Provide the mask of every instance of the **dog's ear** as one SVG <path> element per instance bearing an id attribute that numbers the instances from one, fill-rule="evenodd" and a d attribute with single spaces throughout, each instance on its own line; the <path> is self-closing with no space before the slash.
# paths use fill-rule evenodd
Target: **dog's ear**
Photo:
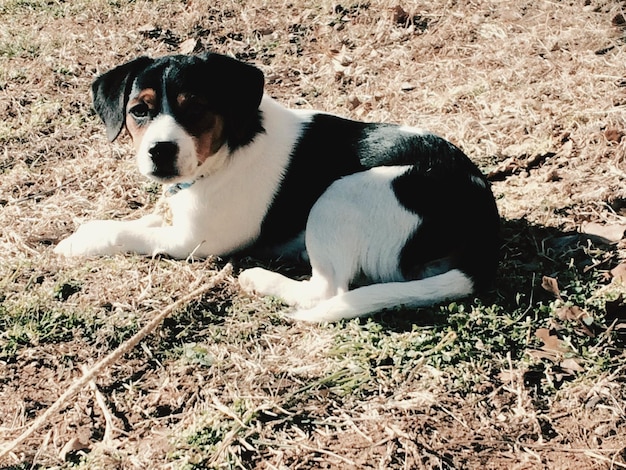
<path id="1" fill-rule="evenodd" d="M 106 126 L 106 133 L 109 140 L 114 141 L 123 129 L 125 120 L 125 109 L 132 84 L 138 73 L 155 61 L 148 57 L 140 57 L 129 62 L 119 66 L 103 74 L 96 78 L 92 85 L 94 108 Z"/>
<path id="2" fill-rule="evenodd" d="M 208 75 L 218 94 L 218 101 L 228 110 L 229 108 L 238 112 L 253 112 L 257 110 L 262 100 L 264 87 L 264 76 L 262 71 L 254 66 L 224 55 L 213 53 L 207 53 L 203 57 Z"/>

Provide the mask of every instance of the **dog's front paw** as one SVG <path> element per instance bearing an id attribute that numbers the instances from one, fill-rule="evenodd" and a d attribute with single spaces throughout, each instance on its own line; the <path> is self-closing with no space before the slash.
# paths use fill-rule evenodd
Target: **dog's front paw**
<path id="1" fill-rule="evenodd" d="M 63 240 L 55 247 L 54 252 L 59 255 L 68 256 L 111 255 L 120 252 L 122 248 L 117 244 L 118 226 L 118 222 L 114 221 L 91 221 L 80 226 L 76 232 L 67 238 Z"/>

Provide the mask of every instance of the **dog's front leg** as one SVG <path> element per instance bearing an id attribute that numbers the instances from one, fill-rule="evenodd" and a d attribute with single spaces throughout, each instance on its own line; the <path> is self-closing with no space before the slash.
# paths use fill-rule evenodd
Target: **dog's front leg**
<path id="1" fill-rule="evenodd" d="M 194 249 L 190 242 L 183 239 L 177 235 L 178 231 L 174 227 L 168 226 L 161 226 L 163 222 L 160 216 L 153 214 L 137 220 L 127 221 L 101 220 L 88 222 L 80 226 L 76 232 L 59 243 L 54 251 L 58 254 L 68 256 L 111 255 L 123 252 L 131 252 L 149 255 L 164 253 L 177 257 L 185 257 Z"/>

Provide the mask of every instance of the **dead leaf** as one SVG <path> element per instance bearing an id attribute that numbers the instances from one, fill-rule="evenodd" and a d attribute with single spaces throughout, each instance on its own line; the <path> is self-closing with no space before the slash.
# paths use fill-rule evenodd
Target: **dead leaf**
<path id="1" fill-rule="evenodd" d="M 557 317 L 561 320 L 565 320 L 576 321 L 585 313 L 580 307 L 574 306 L 564 306 L 559 308 L 556 313 Z"/>
<path id="2" fill-rule="evenodd" d="M 604 131 L 604 135 L 608 142 L 619 143 L 625 135 L 622 131 L 617 129 L 612 128 Z"/>
<path id="3" fill-rule="evenodd" d="M 497 168 L 489 173 L 487 177 L 490 181 L 500 181 L 511 175 L 527 172 L 542 165 L 546 160 L 558 154 L 553 150 L 552 141 L 540 142 L 530 139 L 522 142 L 514 144 L 502 149 L 499 154 L 503 157 L 509 157 Z"/>
<path id="4" fill-rule="evenodd" d="M 523 374 L 520 369 L 507 369 L 505 370 L 501 370 L 498 376 L 499 380 L 503 383 L 511 383 L 516 382 L 522 378 Z"/>
<path id="5" fill-rule="evenodd" d="M 357 96 L 351 95 L 353 96 L 348 97 L 347 103 L 350 110 L 354 110 L 362 104 L 362 102 Z"/>
<path id="6" fill-rule="evenodd" d="M 557 335 L 551 333 L 550 329 L 544 328 L 539 328 L 535 333 L 536 336 L 543 341 L 544 344 L 541 349 L 545 351 L 552 352 L 563 353 L 569 351 L 569 347 L 565 345 L 563 341 L 559 339 Z"/>
<path id="7" fill-rule="evenodd" d="M 77 451 L 82 450 L 88 449 L 89 445 L 84 443 L 77 437 L 72 437 L 63 447 L 59 453 L 59 457 L 62 461 L 66 461 L 69 455 L 70 454 Z"/>
<path id="8" fill-rule="evenodd" d="M 198 39 L 191 38 L 181 43 L 179 47 L 180 53 L 185 54 L 191 54 L 200 51 L 202 48 L 202 42 Z"/>
<path id="9" fill-rule="evenodd" d="M 594 222 L 583 223 L 581 227 L 581 232 L 590 235 L 598 237 L 604 242 L 610 244 L 616 243 L 624 238 L 624 234 L 626 231 L 626 224 L 602 224 Z"/>
<path id="10" fill-rule="evenodd" d="M 407 23 L 409 19 L 409 15 L 399 4 L 392 9 L 393 19 L 394 23 L 403 25 Z"/>
<path id="11" fill-rule="evenodd" d="M 502 163 L 495 169 L 488 173 L 487 178 L 491 181 L 501 181 L 505 179 L 509 176 L 517 172 L 521 169 L 519 162 L 514 158 L 509 158 Z"/>
<path id="12" fill-rule="evenodd" d="M 561 299 L 560 290 L 558 286 L 558 282 L 557 279 L 547 276 L 543 276 L 542 280 L 541 287 L 548 292 L 554 295 L 557 299 Z"/>
<path id="13" fill-rule="evenodd" d="M 526 159 L 525 166 L 525 170 L 529 170 L 538 166 L 542 163 L 547 159 L 556 155 L 556 152 L 548 152 L 544 153 L 538 153 L 530 156 Z"/>
<path id="14" fill-rule="evenodd" d="M 581 308 L 577 306 L 573 305 L 574 306 L 563 306 L 558 309 L 556 313 L 559 319 L 565 321 L 565 320 L 579 322 L 589 327 L 593 322 L 593 318 L 588 312 Z"/>
<path id="15" fill-rule="evenodd" d="M 137 29 L 138 32 L 143 36 L 154 39 L 159 37 L 162 33 L 162 29 L 159 27 L 152 24 L 145 24 Z"/>
<path id="16" fill-rule="evenodd" d="M 623 284 L 626 284 L 626 262 L 623 262 L 618 265 L 610 271 L 612 277 Z M 621 297 L 620 295 L 620 299 L 621 301 Z"/>
<path id="17" fill-rule="evenodd" d="M 584 368 L 580 365 L 576 359 L 572 358 L 567 358 L 560 362 L 559 365 L 565 372 L 570 372 L 568 373 L 572 374 L 584 371 Z"/>
<path id="18" fill-rule="evenodd" d="M 550 352 L 538 349 L 531 349 L 527 350 L 527 352 L 532 358 L 537 359 L 546 359 L 551 361 L 552 362 L 556 362 L 557 360 L 557 354 L 554 352 Z"/>
<path id="19" fill-rule="evenodd" d="M 155 31 L 158 29 L 155 25 L 151 24 L 147 24 L 140 26 L 137 30 L 138 32 L 143 33 L 147 33 Z"/>

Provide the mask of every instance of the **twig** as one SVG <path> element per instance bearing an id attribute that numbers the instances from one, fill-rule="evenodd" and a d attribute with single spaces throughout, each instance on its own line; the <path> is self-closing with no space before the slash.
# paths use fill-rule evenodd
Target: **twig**
<path id="1" fill-rule="evenodd" d="M 144 338 L 156 329 L 164 319 L 180 306 L 206 293 L 232 273 L 232 265 L 228 263 L 206 283 L 165 308 L 139 331 L 89 370 L 84 373 L 82 377 L 78 379 L 41 415 L 31 424 L 29 428 L 0 451 L 0 458 L 4 457 L 27 439 L 36 431 L 49 420 L 52 415 L 60 410 L 69 399 L 83 388 L 101 372 L 112 365 L 125 354 L 131 350 Z"/>
<path id="2" fill-rule="evenodd" d="M 356 466 L 356 462 L 333 452 L 321 448 L 317 448 L 303 444 L 300 447 L 307 450 L 318 453 L 330 456 L 338 459 L 347 464 L 352 466 Z"/>
<path id="3" fill-rule="evenodd" d="M 104 435 L 102 441 L 105 445 L 110 446 L 113 439 L 113 431 L 122 431 L 116 428 L 113 417 L 107 406 L 104 398 L 102 394 L 98 389 L 94 379 L 89 382 L 90 387 L 94 393 L 95 397 L 95 400 L 101 411 L 105 420 L 105 428 Z M 88 372 L 85 366 L 83 373 Z"/>

